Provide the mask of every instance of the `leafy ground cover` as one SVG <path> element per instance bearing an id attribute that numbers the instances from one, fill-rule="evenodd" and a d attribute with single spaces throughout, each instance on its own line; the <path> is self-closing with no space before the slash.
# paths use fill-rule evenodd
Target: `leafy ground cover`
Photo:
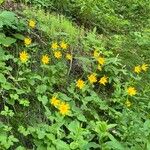
<path id="1" fill-rule="evenodd" d="M 0 95 L 1 99 L 0 108 L 0 149 L 24 150 L 28 149 L 47 150 L 90 150 L 94 149 L 101 150 L 150 150 L 150 104 L 149 100 L 150 96 L 149 71 L 149 35 L 148 14 L 144 14 L 138 18 L 141 8 L 136 6 L 145 6 L 146 13 L 150 9 L 146 2 L 142 1 L 134 1 L 135 5 L 126 5 L 130 2 L 121 3 L 106 1 L 101 2 L 97 1 L 62 1 L 39 1 L 33 1 L 29 7 L 30 1 L 24 1 L 14 6 L 23 6 L 22 11 L 18 8 L 14 11 L 6 10 L 6 3 L 2 5 L 0 13 L 0 79 Z M 119 7 L 126 6 L 122 11 L 123 19 L 116 15 L 121 13 Z M 137 9 L 138 14 L 132 11 Z M 100 11 L 103 15 L 96 14 Z M 104 15 L 106 9 L 108 13 Z M 101 18 L 96 17 L 97 15 Z"/>

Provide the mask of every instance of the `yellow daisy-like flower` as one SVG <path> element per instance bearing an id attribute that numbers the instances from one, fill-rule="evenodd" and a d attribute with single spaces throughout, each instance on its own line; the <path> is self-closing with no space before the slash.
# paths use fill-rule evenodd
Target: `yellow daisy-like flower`
<path id="1" fill-rule="evenodd" d="M 70 107 L 68 103 L 63 102 L 59 105 L 59 109 L 58 107 L 60 114 L 64 115 L 68 115 L 70 111 Z"/>
<path id="2" fill-rule="evenodd" d="M 54 106 L 57 107 L 59 106 L 61 102 L 60 103 L 60 99 L 59 101 L 56 96 L 53 96 L 51 99 L 50 103 Z"/>
<path id="3" fill-rule="evenodd" d="M 143 71 L 147 71 L 148 67 L 148 64 L 142 64 L 141 68 Z"/>
<path id="4" fill-rule="evenodd" d="M 59 59 L 63 56 L 62 55 L 61 51 L 55 51 L 54 54 L 55 58 Z"/>
<path id="5" fill-rule="evenodd" d="M 35 28 L 35 26 L 36 24 L 34 20 L 30 19 L 28 23 L 29 27 L 34 28 Z"/>
<path id="6" fill-rule="evenodd" d="M 68 60 L 72 60 L 72 55 L 68 53 L 66 55 L 66 59 Z"/>
<path id="7" fill-rule="evenodd" d="M 97 69 L 100 71 L 102 71 L 102 66 L 100 65 L 98 65 Z"/>
<path id="8" fill-rule="evenodd" d="M 26 46 L 31 44 L 32 40 L 32 39 L 28 37 L 24 39 L 24 42 Z"/>
<path id="9" fill-rule="evenodd" d="M 59 48 L 59 46 L 57 42 L 53 42 L 51 46 L 52 49 L 56 49 L 55 50 Z"/>
<path id="10" fill-rule="evenodd" d="M 60 44 L 60 47 L 63 49 L 67 49 L 68 46 L 67 43 L 66 43 L 62 41 Z"/>
<path id="11" fill-rule="evenodd" d="M 82 89 L 85 85 L 84 81 L 80 79 L 78 81 L 77 79 L 76 86 L 80 89 Z"/>
<path id="12" fill-rule="evenodd" d="M 90 82 L 92 84 L 96 82 L 97 82 L 96 74 L 94 73 L 88 76 L 89 83 Z"/>
<path id="13" fill-rule="evenodd" d="M 19 56 L 22 63 L 24 63 L 28 60 L 29 56 L 27 52 L 23 51 L 19 53 Z"/>
<path id="14" fill-rule="evenodd" d="M 98 50 L 94 50 L 94 55 L 93 53 L 94 58 L 100 57 L 99 56 L 100 52 Z"/>
<path id="15" fill-rule="evenodd" d="M 97 58 L 97 60 L 100 65 L 104 65 L 105 61 L 105 58 L 100 56 L 100 57 Z"/>
<path id="16" fill-rule="evenodd" d="M 99 81 L 100 84 L 106 85 L 107 82 L 108 84 L 108 77 L 107 77 L 104 75 Z"/>
<path id="17" fill-rule="evenodd" d="M 127 91 L 128 95 L 132 96 L 136 95 L 137 92 L 135 88 L 130 86 L 130 87 L 127 88 Z"/>
<path id="18" fill-rule="evenodd" d="M 129 107 L 132 105 L 130 101 L 128 100 L 126 100 L 125 104 L 128 108 Z"/>
<path id="19" fill-rule="evenodd" d="M 141 68 L 140 65 L 134 67 L 134 72 L 136 73 L 140 73 L 141 72 Z"/>
<path id="20" fill-rule="evenodd" d="M 47 54 L 45 55 L 43 55 L 41 60 L 43 64 L 48 64 L 49 62 L 49 58 Z"/>

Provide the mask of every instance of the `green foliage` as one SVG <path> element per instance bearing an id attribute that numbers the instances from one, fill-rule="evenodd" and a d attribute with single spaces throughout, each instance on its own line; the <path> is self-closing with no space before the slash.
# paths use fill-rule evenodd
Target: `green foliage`
<path id="1" fill-rule="evenodd" d="M 119 51 L 119 55 L 123 58 L 125 64 L 131 66 L 136 63 L 147 60 L 149 63 L 149 57 L 150 53 L 149 46 L 149 37 L 150 30 L 149 32 L 150 8 L 149 1 L 139 0 L 131 0 L 133 1 L 128 0 L 124 1 L 120 0 L 119 1 L 103 0 L 102 1 L 96 0 L 53 0 L 49 1 L 31 0 L 33 1 L 28 0 L 28 4 L 29 3 L 33 4 L 38 7 L 44 7 L 48 12 L 54 11 L 63 14 L 69 18 L 71 18 L 80 25 L 84 26 L 91 30 L 96 27 L 98 33 L 104 34 L 107 45 L 107 49 L 112 49 L 117 55 Z M 74 31 L 72 30 L 66 30 L 69 31 Z M 48 30 L 48 28 L 45 29 Z M 136 54 L 136 60 L 135 56 Z"/>
<path id="2" fill-rule="evenodd" d="M 12 135 L 7 134 L 10 132 L 12 128 L 1 123 L 0 124 L 0 128 L 1 132 L 0 137 L 0 145 L 2 150 L 4 149 L 8 149 L 17 142 L 19 142 L 17 141 L 19 140 Z"/>
<path id="3" fill-rule="evenodd" d="M 93 27 L 97 26 L 99 32 L 107 32 L 111 31 L 116 32 L 121 32 L 134 30 L 143 28 L 144 26 L 148 26 L 147 22 L 150 16 L 149 15 L 150 8 L 149 6 L 149 2 L 147 1 L 142 1 L 144 0 L 139 1 L 135 0 L 131 1 L 130 0 L 124 1 L 118 0 L 120 1 L 101 0 L 103 1 L 95 0 L 53 0 L 49 1 L 45 0 L 44 1 L 38 0 L 31 0 L 33 1 L 28 0 L 27 2 L 32 3 L 37 6 L 40 7 L 44 7 L 49 10 L 54 10 L 61 13 L 66 15 L 75 19 L 82 24 L 88 27 Z"/>
<path id="4" fill-rule="evenodd" d="M 132 31 L 132 24 L 134 23 L 130 17 L 125 19 L 117 14 L 118 8 L 120 3 L 107 1 L 96 1 L 90 0 L 86 2 L 81 0 L 73 1 L 66 0 L 64 1 L 42 1 L 38 0 L 32 2 L 48 9 L 55 6 L 53 9 L 60 8 L 60 12 L 75 14 L 82 20 L 83 24 L 89 23 L 90 27 L 97 26 L 93 29 L 88 31 L 75 25 L 68 19 L 61 15 L 47 12 L 43 10 L 31 7 L 25 9 L 19 17 L 14 12 L 4 11 L 0 13 L 2 19 L 0 29 L 2 32 L 0 35 L 0 91 L 1 95 L 0 114 L 0 147 L 3 149 L 22 150 L 26 149 L 49 150 L 88 150 L 92 149 L 113 150 L 137 150 L 139 149 L 148 150 L 150 146 L 149 139 L 150 141 L 150 122 L 149 109 L 150 107 L 149 96 L 150 87 L 146 82 L 149 77 L 149 70 L 143 70 L 138 74 L 131 69 L 135 65 L 149 62 L 149 56 L 147 56 L 147 52 L 141 56 L 138 55 L 142 52 L 137 53 L 138 59 L 136 64 L 132 59 L 125 65 L 124 59 L 128 56 L 120 57 L 121 48 L 128 50 L 136 45 L 140 52 L 143 48 L 148 49 L 149 39 L 148 27 L 142 31 Z M 131 86 L 135 87 L 137 91 L 135 95 L 131 96 L 126 90 Z M 96 74 L 97 83 L 91 83 L 89 77 L 92 73 Z M 32 28 L 29 24 L 30 18 L 36 22 L 36 26 Z M 112 34 L 113 32 L 120 33 L 127 32 L 131 31 L 129 38 L 123 34 Z M 79 79 L 82 79 L 84 86 L 80 89 L 77 85 Z M 32 39 L 31 44 L 27 44 L 24 40 L 26 36 Z M 47 56 L 50 62 L 43 63 L 43 56 Z M 106 76 L 107 84 L 103 84 L 99 81 Z M 97 31 L 107 33 L 108 37 L 104 35 L 99 35 Z M 55 52 L 61 52 L 60 58 L 56 57 Z M 65 54 L 70 54 L 73 58 L 67 59 Z M 52 46 L 53 43 L 59 46 L 56 50 Z M 96 49 L 98 56 L 93 55 Z M 106 60 L 98 62 L 98 58 Z M 127 104 L 127 100 L 130 101 L 131 105 Z M 130 15 L 131 11 L 126 14 Z M 67 44 L 66 48 L 62 47 Z M 122 4 L 126 5 L 126 1 Z M 113 7 L 117 5 L 117 8 Z"/>

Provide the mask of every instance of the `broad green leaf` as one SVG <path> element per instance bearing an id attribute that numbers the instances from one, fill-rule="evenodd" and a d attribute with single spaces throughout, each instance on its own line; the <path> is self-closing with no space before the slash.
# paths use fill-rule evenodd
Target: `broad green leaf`
<path id="1" fill-rule="evenodd" d="M 1 73 L 0 74 L 0 83 L 4 83 L 2 84 L 6 83 L 6 79 L 4 75 Z"/>
<path id="2" fill-rule="evenodd" d="M 70 150 L 69 145 L 63 141 L 58 139 L 58 141 L 57 139 L 54 143 L 56 144 L 56 149 L 59 150 Z"/>
<path id="3" fill-rule="evenodd" d="M 78 121 L 73 121 L 68 125 L 68 129 L 72 132 L 75 133 L 77 130 L 78 132 L 78 130 L 80 127 L 80 125 Z"/>
<path id="4" fill-rule="evenodd" d="M 38 93 L 42 94 L 46 92 L 47 88 L 47 86 L 43 84 L 44 85 L 38 85 L 36 89 L 36 93 Z"/>
<path id="5" fill-rule="evenodd" d="M 3 27 L 4 25 L 8 26 L 12 26 L 16 21 L 17 19 L 15 13 L 14 13 L 10 11 L 2 11 L 0 14 L 0 21 L 1 19 L 0 27 Z"/>
<path id="6" fill-rule="evenodd" d="M 16 39 L 23 40 L 24 40 L 25 36 L 24 38 L 24 35 L 17 33 L 18 34 L 13 34 L 13 35 Z"/>
<path id="7" fill-rule="evenodd" d="M 38 95 L 38 100 L 42 102 L 43 105 L 46 105 L 48 101 L 48 100 L 47 96 L 43 95 L 45 96 Z"/>
<path id="8" fill-rule="evenodd" d="M 45 131 L 38 130 L 37 132 L 38 136 L 39 139 L 43 139 L 44 138 L 46 134 Z"/>

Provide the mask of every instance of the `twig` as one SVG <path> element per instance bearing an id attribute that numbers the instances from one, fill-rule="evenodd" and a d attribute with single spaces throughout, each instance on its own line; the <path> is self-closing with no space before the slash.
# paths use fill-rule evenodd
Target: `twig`
<path id="1" fill-rule="evenodd" d="M 42 40 L 40 36 L 34 32 L 31 31 L 31 33 L 37 37 L 41 42 L 47 46 L 48 44 Z"/>

